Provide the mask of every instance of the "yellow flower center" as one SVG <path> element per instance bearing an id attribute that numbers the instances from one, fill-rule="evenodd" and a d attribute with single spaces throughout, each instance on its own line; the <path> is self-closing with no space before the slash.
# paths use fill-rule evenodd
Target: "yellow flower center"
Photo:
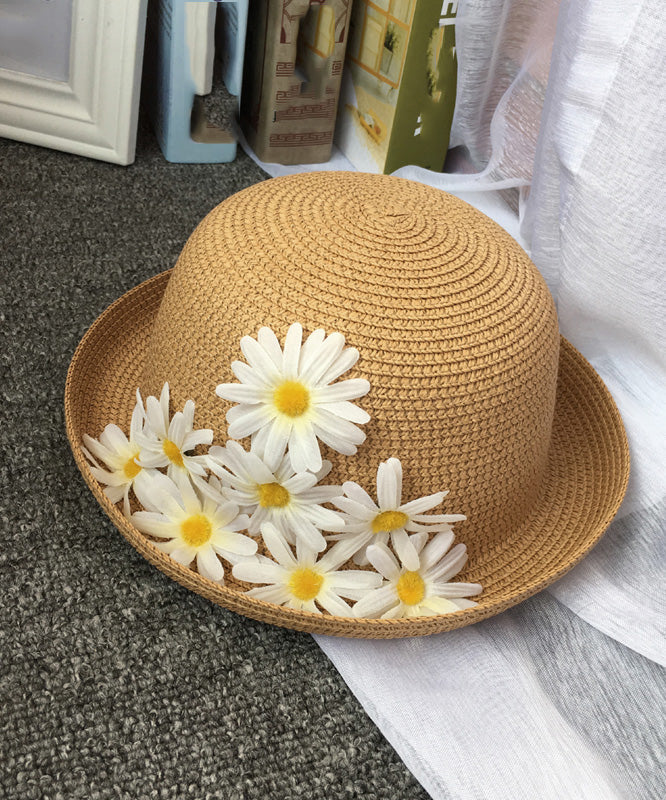
<path id="1" fill-rule="evenodd" d="M 423 599 L 425 595 L 425 585 L 423 580 L 419 573 L 414 571 L 408 571 L 401 575 L 397 583 L 397 593 L 401 601 L 407 605 L 414 605 L 420 603 Z"/>
<path id="2" fill-rule="evenodd" d="M 163 450 L 168 459 L 177 466 L 182 468 L 184 466 L 183 457 L 180 449 L 175 443 L 168 439 L 163 440 Z"/>
<path id="3" fill-rule="evenodd" d="M 264 508 L 274 507 L 283 508 L 290 502 L 290 492 L 278 483 L 273 482 L 258 485 L 260 506 Z"/>
<path id="4" fill-rule="evenodd" d="M 190 546 L 199 547 L 207 543 L 211 537 L 212 533 L 212 528 L 209 518 L 203 514 L 195 514 L 184 520 L 181 524 L 181 533 L 183 541 Z"/>
<path id="5" fill-rule="evenodd" d="M 273 400 L 276 407 L 280 412 L 290 417 L 298 417 L 304 414 L 308 409 L 310 405 L 310 393 L 306 387 L 301 383 L 296 381 L 285 381 L 274 390 L 273 396 Z"/>
<path id="6" fill-rule="evenodd" d="M 140 454 L 137 452 L 130 458 L 126 462 L 123 467 L 123 471 L 125 476 L 130 480 L 136 477 L 142 468 L 135 462 L 135 458 Z"/>
<path id="7" fill-rule="evenodd" d="M 298 600 L 307 601 L 314 599 L 318 594 L 322 586 L 325 577 L 311 568 L 296 568 L 292 573 L 288 584 L 291 592 Z"/>
<path id="8" fill-rule="evenodd" d="M 377 515 L 372 522 L 372 532 L 376 534 L 380 532 L 389 532 L 401 528 L 407 523 L 409 518 L 405 513 L 398 511 L 384 511 Z"/>

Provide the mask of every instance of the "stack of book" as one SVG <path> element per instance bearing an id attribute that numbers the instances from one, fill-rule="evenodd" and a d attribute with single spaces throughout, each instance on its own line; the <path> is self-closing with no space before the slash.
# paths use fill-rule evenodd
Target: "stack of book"
<path id="1" fill-rule="evenodd" d="M 333 141 L 357 169 L 388 173 L 408 163 L 440 171 L 444 164 L 455 102 L 456 64 L 454 25 L 457 8 L 456 0 L 221 0 L 150 0 L 148 45 L 153 65 L 153 121 L 166 158 L 183 161 L 230 160 L 235 154 L 234 120 L 238 111 L 245 139 L 262 161 L 284 164 L 319 163 L 329 160 Z"/>

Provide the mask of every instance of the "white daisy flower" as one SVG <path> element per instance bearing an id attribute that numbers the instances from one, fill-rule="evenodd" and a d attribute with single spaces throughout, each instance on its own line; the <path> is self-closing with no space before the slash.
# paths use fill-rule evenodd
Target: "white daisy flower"
<path id="1" fill-rule="evenodd" d="M 237 442 L 230 440 L 225 447 L 212 447 L 208 454 L 208 467 L 220 478 L 227 489 L 225 494 L 251 516 L 248 531 L 252 535 L 258 535 L 264 522 L 272 522 L 292 545 L 295 541 L 294 534 L 317 553 L 326 549 L 326 541 L 320 531 L 340 531 L 344 529 L 344 521 L 341 515 L 320 505 L 341 494 L 341 487 L 316 485 L 331 469 L 330 462 L 325 461 L 320 471 L 315 474 L 308 472 L 295 473 L 286 454 L 276 470 L 272 471 L 252 448 L 249 453 Z"/>
<path id="2" fill-rule="evenodd" d="M 115 424 L 108 424 L 97 440 L 84 433 L 83 439 L 84 445 L 82 450 L 92 465 L 90 469 L 96 480 L 105 485 L 104 493 L 114 505 L 122 499 L 125 516 L 130 517 L 129 491 L 137 481 L 142 481 L 147 473 L 155 474 L 155 470 L 143 468 L 137 461 L 140 455 L 140 445 L 138 441 L 143 431 L 145 420 L 145 411 L 138 391 L 137 400 L 131 419 L 129 440 L 121 429 Z M 107 469 L 103 468 L 97 459 L 105 464 Z"/>
<path id="3" fill-rule="evenodd" d="M 355 562 L 361 565 L 368 563 L 365 551 L 370 542 L 386 545 L 390 537 L 395 549 L 397 540 L 405 540 L 409 533 L 421 532 L 434 533 L 451 531 L 451 524 L 466 519 L 462 514 L 430 515 L 424 513 L 440 504 L 448 492 L 442 491 L 402 504 L 402 466 L 400 460 L 391 458 L 379 465 L 377 473 L 377 504 L 361 486 L 354 482 L 343 483 L 344 496 L 333 499 L 333 504 L 346 513 L 344 533 L 328 538 L 333 539 L 348 538 L 355 543 Z"/>
<path id="4" fill-rule="evenodd" d="M 352 616 L 352 609 L 342 598 L 357 600 L 381 584 L 382 578 L 378 573 L 361 570 L 338 570 L 348 559 L 351 551 L 345 542 L 338 543 L 323 555 L 317 562 L 317 553 L 305 544 L 302 538 L 297 538 L 295 555 L 281 532 L 271 523 L 263 523 L 261 530 L 264 541 L 275 561 L 261 555 L 233 566 L 233 576 L 239 580 L 267 585 L 251 589 L 247 592 L 248 596 L 292 608 L 321 614 L 320 608 L 335 616 Z"/>
<path id="5" fill-rule="evenodd" d="M 182 412 L 176 412 L 170 420 L 169 411 L 169 385 L 165 382 L 159 400 L 153 396 L 149 396 L 146 401 L 146 412 L 147 424 L 146 429 L 138 438 L 141 445 L 141 455 L 140 462 L 142 466 L 152 468 L 168 467 L 167 475 L 174 480 L 178 473 L 205 477 L 206 473 L 205 469 L 206 463 L 204 456 L 188 456 L 187 453 L 199 445 L 211 445 L 214 432 L 210 429 L 193 430 L 195 406 L 193 399 L 187 401 Z"/>
<path id="6" fill-rule="evenodd" d="M 367 548 L 367 556 L 373 567 L 386 578 L 387 584 L 366 594 L 354 607 L 353 614 L 360 618 L 400 618 L 442 614 L 476 606 L 475 602 L 465 598 L 479 594 L 482 590 L 482 585 L 473 583 L 449 582 L 462 568 L 467 561 L 466 545 L 459 544 L 449 550 L 455 536 L 450 531 L 437 534 L 427 545 L 428 533 L 415 534 L 405 540 L 399 540 L 397 550 L 400 564 L 385 544 L 373 544 Z"/>
<path id="7" fill-rule="evenodd" d="M 265 326 L 260 329 L 256 339 L 245 335 L 239 344 L 247 362 L 234 361 L 231 366 L 240 383 L 218 385 L 215 392 L 222 398 L 239 404 L 227 412 L 229 438 L 241 439 L 251 434 L 269 469 L 277 469 L 288 445 L 290 458 L 295 473 L 320 471 L 322 462 L 318 439 L 336 451 L 346 455 L 354 455 L 366 436 L 354 423 L 365 424 L 370 418 L 368 414 L 349 401 L 362 397 L 369 391 L 370 385 L 366 379 L 351 379 L 332 384 L 358 361 L 359 353 L 355 348 L 345 348 L 344 335 L 332 332 L 327 338 L 323 330 L 317 328 L 302 345 L 302 325 L 295 323 L 290 326 L 282 349 L 273 331 Z"/>
<path id="8" fill-rule="evenodd" d="M 135 488 L 135 493 L 145 510 L 135 512 L 131 517 L 132 523 L 141 531 L 163 540 L 155 543 L 158 548 L 183 565 L 188 566 L 196 559 L 197 569 L 202 576 L 219 583 L 224 583 L 224 569 L 217 555 L 234 564 L 254 555 L 257 550 L 257 542 L 237 532 L 246 529 L 249 521 L 246 515 L 239 515 L 237 505 L 229 501 L 220 503 L 197 492 L 185 474 L 178 472 L 175 482 L 160 472 Z M 212 476 L 211 481 L 219 488 L 218 480 Z"/>

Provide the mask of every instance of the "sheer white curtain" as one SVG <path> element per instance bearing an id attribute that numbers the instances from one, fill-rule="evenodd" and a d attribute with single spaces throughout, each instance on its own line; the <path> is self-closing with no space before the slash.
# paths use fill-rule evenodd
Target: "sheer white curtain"
<path id="1" fill-rule="evenodd" d="M 666 493 L 666 208 L 664 135 L 666 127 L 666 8 L 662 2 L 563 2 L 529 197 L 526 202 L 522 230 L 534 259 L 556 298 L 561 331 L 584 353 L 604 379 L 620 407 L 629 436 L 632 456 L 632 474 L 628 494 L 620 514 L 628 518 L 613 525 L 601 544 L 578 569 L 552 589 L 554 595 L 590 623 L 650 658 L 666 663 L 666 638 L 664 578 L 666 523 L 663 501 Z"/>
<path id="2" fill-rule="evenodd" d="M 633 469 L 627 501 L 601 542 L 574 571 L 536 598 L 479 625 L 432 638 L 387 642 L 317 639 L 367 711 L 432 797 L 458 800 L 561 800 L 663 797 L 664 742 L 666 641 L 664 595 L 666 550 L 666 284 L 666 208 L 664 131 L 666 127 L 666 5 L 656 0 L 460 0 L 456 30 L 459 65 L 458 99 L 451 144 L 465 147 L 464 174 L 435 174 L 411 166 L 396 173 L 456 193 L 498 221 L 528 250 L 556 297 L 562 332 L 582 351 L 603 377 L 619 405 L 629 434 Z M 326 168 L 351 168 L 339 153 Z M 296 171 L 264 165 L 272 175 Z"/>

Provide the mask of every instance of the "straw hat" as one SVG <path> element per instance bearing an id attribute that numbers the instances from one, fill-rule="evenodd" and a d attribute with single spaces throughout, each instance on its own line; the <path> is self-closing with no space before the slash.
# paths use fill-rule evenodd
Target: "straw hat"
<path id="1" fill-rule="evenodd" d="M 175 268 L 143 283 L 120 298 L 97 319 L 80 343 L 69 369 L 65 397 L 67 431 L 77 464 L 93 493 L 119 530 L 150 562 L 183 585 L 217 603 L 246 616 L 295 629 L 334 635 L 385 638 L 428 634 L 460 627 L 492 616 L 541 590 L 579 562 L 604 532 L 621 503 L 628 479 L 629 459 L 624 427 L 612 398 L 593 369 L 558 332 L 554 303 L 544 282 L 526 254 L 498 225 L 459 199 L 423 185 L 387 176 L 326 172 L 290 176 L 259 183 L 225 200 L 203 220 L 186 244 Z M 404 497 L 417 497 L 447 488 L 446 511 L 466 514 L 467 521 L 456 526 L 456 537 L 467 545 L 470 560 L 460 578 L 484 585 L 476 607 L 445 615 L 394 620 L 346 618 L 300 612 L 247 597 L 232 576 L 221 587 L 165 556 L 110 503 L 92 474 L 81 448 L 83 434 L 97 436 L 109 421 L 128 428 L 138 386 L 144 396 L 157 393 L 168 380 L 174 409 L 192 397 L 196 403 L 196 427 L 214 429 L 217 443 L 225 443 L 230 403 L 215 395 L 216 385 L 235 381 L 229 365 L 240 356 L 240 338 L 268 325 L 282 341 L 290 324 L 297 320 L 307 333 L 319 328 L 341 332 L 361 356 L 347 377 L 365 377 L 372 387 L 360 405 L 370 414 L 366 441 L 352 458 L 324 450 L 333 463 L 332 482 L 355 481 L 372 492 L 378 463 L 395 456 L 404 464 Z"/>

